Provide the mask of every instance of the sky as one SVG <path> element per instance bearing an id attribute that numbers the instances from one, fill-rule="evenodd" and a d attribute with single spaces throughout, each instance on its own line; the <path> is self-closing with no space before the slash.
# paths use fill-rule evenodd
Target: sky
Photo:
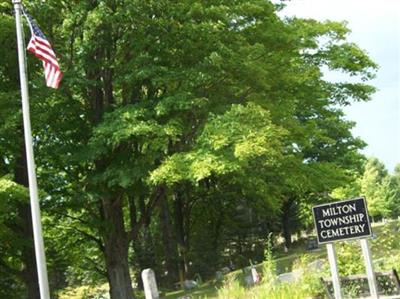
<path id="1" fill-rule="evenodd" d="M 369 157 L 376 157 L 383 162 L 389 171 L 393 172 L 395 165 L 400 163 L 400 10 L 398 6 L 400 1 L 396 0 L 292 0 L 286 2 L 287 6 L 279 15 L 294 16 L 319 20 L 347 21 L 351 32 L 348 37 L 348 41 L 354 42 L 370 56 L 379 66 L 376 79 L 368 82 L 379 89 L 368 102 L 355 103 L 345 108 L 346 118 L 357 123 L 353 131 L 353 135 L 360 137 L 369 144 L 362 152 Z M 338 75 L 331 73 L 325 75 L 329 79 L 343 79 Z"/>

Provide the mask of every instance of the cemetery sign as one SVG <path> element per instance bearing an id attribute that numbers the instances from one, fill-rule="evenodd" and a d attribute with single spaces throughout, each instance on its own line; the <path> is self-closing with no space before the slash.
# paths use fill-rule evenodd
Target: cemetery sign
<path id="1" fill-rule="evenodd" d="M 370 237 L 372 233 L 369 220 L 365 199 L 363 198 L 358 198 L 349 200 L 341 201 L 320 205 L 313 207 L 313 212 L 315 224 L 317 232 L 318 242 L 320 244 L 329 243 L 335 241 Z"/>

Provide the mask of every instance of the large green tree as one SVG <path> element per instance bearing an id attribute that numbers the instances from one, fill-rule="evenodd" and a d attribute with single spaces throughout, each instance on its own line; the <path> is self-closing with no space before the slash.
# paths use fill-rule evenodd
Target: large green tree
<path id="1" fill-rule="evenodd" d="M 388 216 L 395 218 L 396 217 L 400 216 L 400 164 L 396 164 L 394 172 L 391 176 L 390 174 L 389 177 L 384 183 L 385 183 L 385 187 L 387 191 L 386 196 L 388 203 L 389 212 Z"/>
<path id="2" fill-rule="evenodd" d="M 372 217 L 378 216 L 382 216 L 387 214 L 388 205 L 388 201 L 386 200 L 385 189 L 383 183 L 388 174 L 388 173 L 383 163 L 376 158 L 369 158 L 365 166 L 365 169 L 361 181 L 361 190 L 362 194 L 366 197 L 368 205 L 369 212 Z"/>

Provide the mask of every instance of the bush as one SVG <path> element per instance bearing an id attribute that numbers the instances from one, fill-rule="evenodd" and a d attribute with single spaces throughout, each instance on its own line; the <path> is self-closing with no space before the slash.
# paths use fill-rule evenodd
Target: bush
<path id="1" fill-rule="evenodd" d="M 336 251 L 339 271 L 339 276 L 347 276 L 366 272 L 365 269 L 363 257 L 360 246 L 359 241 L 349 241 L 347 242 L 340 242 L 335 244 Z"/>

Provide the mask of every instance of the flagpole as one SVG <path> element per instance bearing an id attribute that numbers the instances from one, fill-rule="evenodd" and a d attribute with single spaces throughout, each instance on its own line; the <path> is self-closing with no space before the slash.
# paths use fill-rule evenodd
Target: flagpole
<path id="1" fill-rule="evenodd" d="M 15 12 L 16 25 L 18 48 L 18 54 L 21 92 L 25 142 L 28 171 L 30 197 L 34 240 L 35 251 L 40 293 L 41 299 L 50 299 L 49 290 L 47 270 L 42 231 L 40 211 L 37 183 L 35 169 L 30 119 L 28 91 L 25 56 L 25 51 L 23 37 L 23 29 L 21 23 L 21 0 L 12 0 Z"/>

